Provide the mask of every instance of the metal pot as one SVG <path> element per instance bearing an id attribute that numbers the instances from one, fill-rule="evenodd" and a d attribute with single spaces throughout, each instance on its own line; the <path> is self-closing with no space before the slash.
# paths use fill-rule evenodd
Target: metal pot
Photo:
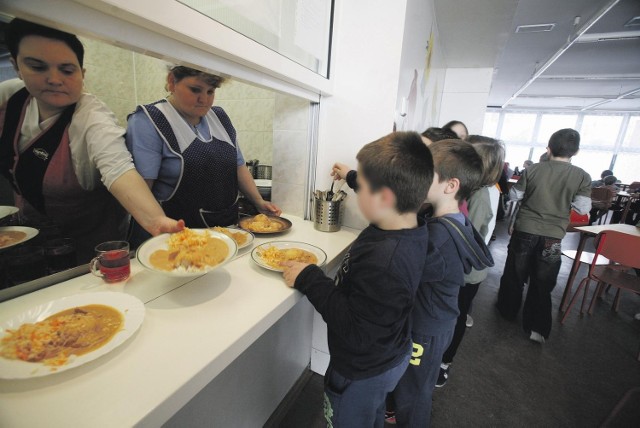
<path id="1" fill-rule="evenodd" d="M 268 165 L 257 165 L 255 168 L 255 178 L 258 179 L 272 179 L 272 166 Z"/>

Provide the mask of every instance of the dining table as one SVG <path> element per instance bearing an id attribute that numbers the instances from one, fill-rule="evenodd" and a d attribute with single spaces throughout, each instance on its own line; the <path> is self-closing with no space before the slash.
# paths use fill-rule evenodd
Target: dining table
<path id="1" fill-rule="evenodd" d="M 565 288 L 559 310 L 565 312 L 569 297 L 571 294 L 571 289 L 577 275 L 581 262 L 581 258 L 586 242 L 588 238 L 597 236 L 599 233 L 607 231 L 615 231 L 635 236 L 640 236 L 640 227 L 626 224 L 601 224 L 603 225 L 583 226 L 575 227 L 572 229 L 580 233 L 580 238 L 572 266 Z"/>

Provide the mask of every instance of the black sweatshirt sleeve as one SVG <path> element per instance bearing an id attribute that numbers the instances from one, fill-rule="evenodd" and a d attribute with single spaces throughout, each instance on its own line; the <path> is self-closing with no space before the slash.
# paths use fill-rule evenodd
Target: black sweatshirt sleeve
<path id="1" fill-rule="evenodd" d="M 358 191 L 357 176 L 357 172 L 356 170 L 352 170 L 347 173 L 346 180 L 347 185 L 356 192 Z"/>
<path id="2" fill-rule="evenodd" d="M 413 297 L 409 286 L 401 279 L 391 273 L 383 266 L 369 265 L 360 265 L 358 270 L 349 275 L 349 293 L 344 288 L 335 286 L 333 280 L 325 275 L 317 266 L 312 265 L 304 269 L 295 281 L 295 288 L 304 293 L 326 322 L 330 330 L 355 349 L 368 350 L 372 342 L 384 340 L 382 336 L 389 326 L 394 324 L 407 315 L 411 308 Z"/>

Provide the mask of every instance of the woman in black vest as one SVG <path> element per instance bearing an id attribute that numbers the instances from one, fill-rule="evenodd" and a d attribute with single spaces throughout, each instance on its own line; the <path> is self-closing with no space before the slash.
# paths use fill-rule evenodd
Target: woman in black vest
<path id="1" fill-rule="evenodd" d="M 124 142 L 124 130 L 118 126 L 114 114 L 94 96 L 82 92 L 84 75 L 83 62 L 84 50 L 77 36 L 15 18 L 7 28 L 5 39 L 11 54 L 11 61 L 20 78 L 2 82 L 0 86 L 0 171 L 14 187 L 17 205 L 29 224 L 54 224 L 61 229 L 62 234 L 75 239 L 79 263 L 86 262 L 94 255 L 94 247 L 104 241 L 125 239 L 128 219 L 126 208 L 150 234 L 182 230 L 184 224 L 167 217 L 136 170 Z"/>

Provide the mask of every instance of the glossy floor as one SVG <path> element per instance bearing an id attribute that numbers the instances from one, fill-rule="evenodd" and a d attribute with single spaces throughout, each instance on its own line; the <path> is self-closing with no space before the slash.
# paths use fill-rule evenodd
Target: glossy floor
<path id="1" fill-rule="evenodd" d="M 432 427 L 597 427 L 602 423 L 627 391 L 640 385 L 640 363 L 636 359 L 640 338 L 640 321 L 634 321 L 634 314 L 640 312 L 640 296 L 623 293 L 618 314 L 610 310 L 614 293 L 610 292 L 596 307 L 594 315 L 581 317 L 575 307 L 563 326 L 559 323 L 557 310 L 571 264 L 570 260 L 564 259 L 557 286 L 553 293 L 554 323 L 550 338 L 543 346 L 529 340 L 518 323 L 507 322 L 498 316 L 494 308 L 499 281 L 506 257 L 508 238 L 505 222 L 498 222 L 497 240 L 492 242 L 491 248 L 496 264 L 475 298 L 472 313 L 475 324 L 467 333 L 451 368 L 449 382 L 434 392 Z M 322 415 L 322 376 L 313 375 L 278 426 L 283 427 L 325 427 Z M 640 399 L 637 393 L 634 402 L 624 410 L 615 426 L 639 426 Z M 577 233 L 567 234 L 562 248 L 575 249 L 578 240 Z M 578 281 L 586 274 L 584 265 L 578 275 Z"/>

